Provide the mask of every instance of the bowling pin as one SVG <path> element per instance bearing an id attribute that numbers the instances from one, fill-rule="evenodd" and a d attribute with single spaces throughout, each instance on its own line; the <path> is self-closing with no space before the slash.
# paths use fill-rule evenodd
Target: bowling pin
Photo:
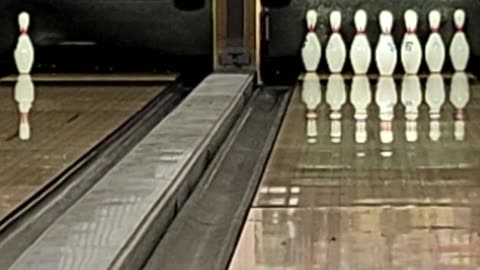
<path id="1" fill-rule="evenodd" d="M 441 15 L 438 10 L 434 10 L 429 13 L 428 17 L 431 33 L 427 41 L 425 48 L 425 59 L 430 72 L 434 73 L 441 72 L 444 64 L 445 58 L 445 46 L 442 38 L 439 32 L 440 25 L 441 21 Z"/>
<path id="2" fill-rule="evenodd" d="M 307 143 L 316 143 L 318 134 L 317 124 L 317 120 L 318 116 L 317 113 L 317 109 L 321 101 L 321 90 L 320 79 L 316 73 L 311 72 L 306 74 L 303 80 L 302 95 L 302 99 L 306 107 L 307 129 L 306 127 L 307 139 Z"/>
<path id="3" fill-rule="evenodd" d="M 409 142 L 415 142 L 418 138 L 417 126 L 418 112 L 418 108 L 422 101 L 422 95 L 420 81 L 418 76 L 414 75 L 405 75 L 402 80 L 401 97 L 402 102 L 405 107 L 406 129 L 406 140 Z"/>
<path id="4" fill-rule="evenodd" d="M 454 12 L 454 21 L 456 29 L 456 33 L 454 35 L 450 45 L 449 52 L 451 61 L 455 70 L 458 71 L 464 71 L 468 63 L 470 55 L 470 47 L 466 38 L 463 28 L 465 24 L 465 20 L 466 16 L 464 10 L 459 9 Z"/>
<path id="5" fill-rule="evenodd" d="M 425 100 L 429 108 L 429 115 L 430 123 L 429 136 L 432 141 L 438 141 L 441 136 L 440 124 L 441 108 L 445 101 L 445 89 L 443 77 L 438 73 L 436 74 L 430 74 L 427 79 L 425 96 Z"/>
<path id="6" fill-rule="evenodd" d="M 407 10 L 404 15 L 404 17 L 406 28 L 406 32 L 403 39 L 401 46 L 401 60 L 406 74 L 417 74 L 421 63 L 422 57 L 422 49 L 418 38 L 416 32 L 418 21 L 418 16 L 416 12 L 412 10 Z"/>
<path id="7" fill-rule="evenodd" d="M 451 81 L 450 94 L 450 101 L 456 109 L 454 128 L 454 135 L 455 139 L 459 141 L 464 140 L 465 132 L 465 114 L 464 110 L 470 99 L 470 88 L 468 78 L 465 72 L 456 72 L 453 76 Z"/>
<path id="8" fill-rule="evenodd" d="M 342 19 L 340 11 L 333 11 L 330 15 L 330 22 L 332 33 L 327 44 L 326 49 L 326 58 L 329 69 L 332 73 L 340 73 L 344 67 L 346 56 L 346 47 L 343 39 L 340 33 L 341 23 Z"/>
<path id="9" fill-rule="evenodd" d="M 32 104 L 35 98 L 34 87 L 31 77 L 27 74 L 22 74 L 17 77 L 17 82 L 14 89 L 14 98 L 18 105 L 18 111 L 20 116 L 19 127 L 19 138 L 22 140 L 26 140 L 30 139 L 31 130 L 30 130 L 29 113 L 32 107 Z"/>
<path id="10" fill-rule="evenodd" d="M 332 142 L 337 143 L 341 142 L 341 137 L 342 131 L 341 127 L 342 107 L 346 101 L 346 92 L 344 80 L 343 76 L 339 74 L 333 74 L 328 77 L 326 96 L 326 101 L 329 106 L 331 111 L 330 115 L 331 123 L 331 130 L 330 134 Z"/>
<path id="11" fill-rule="evenodd" d="M 302 50 L 302 57 L 303 61 L 306 71 L 310 72 L 314 72 L 317 70 L 321 57 L 321 44 L 318 37 L 316 33 L 317 17 L 317 12 L 314 10 L 309 10 L 306 15 L 306 18 L 308 30 Z"/>
<path id="12" fill-rule="evenodd" d="M 392 122 L 394 119 L 394 108 L 398 100 L 395 84 L 393 77 L 387 76 L 380 76 L 377 86 L 377 90 L 375 95 L 375 99 L 376 103 L 379 108 L 380 128 L 380 139 L 382 143 L 387 144 L 392 143 L 394 139 L 393 131 L 392 126 Z"/>
<path id="13" fill-rule="evenodd" d="M 394 42 L 391 32 L 393 24 L 393 16 L 391 12 L 385 10 L 380 13 L 379 17 L 379 21 L 381 32 L 376 48 L 375 53 L 375 59 L 378 71 L 383 76 L 391 76 L 393 73 L 397 64 L 397 49 Z"/>
<path id="14" fill-rule="evenodd" d="M 357 75 L 353 77 L 351 89 L 350 99 L 355 111 L 354 113 L 355 125 L 355 143 L 365 143 L 368 139 L 368 135 L 367 131 L 366 122 L 368 118 L 368 113 L 367 109 L 372 99 L 372 95 L 369 81 L 367 76 L 359 76 Z"/>
<path id="15" fill-rule="evenodd" d="M 371 60 L 371 48 L 366 34 L 367 18 L 367 14 L 364 10 L 360 9 L 355 13 L 354 20 L 355 26 L 357 32 L 353 40 L 350 50 L 350 60 L 355 74 L 366 74 L 369 68 Z"/>
<path id="16" fill-rule="evenodd" d="M 28 13 L 23 12 L 18 15 L 18 22 L 20 30 L 20 35 L 18 39 L 16 47 L 14 51 L 14 58 L 17 68 L 18 72 L 21 74 L 26 74 L 30 73 L 33 65 L 34 59 L 34 48 L 28 32 L 30 24 L 30 17 Z"/>

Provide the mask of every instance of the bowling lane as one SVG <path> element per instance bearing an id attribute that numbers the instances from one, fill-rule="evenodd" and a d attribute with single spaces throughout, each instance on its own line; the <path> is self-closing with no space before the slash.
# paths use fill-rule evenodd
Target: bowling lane
<path id="1" fill-rule="evenodd" d="M 371 89 L 355 89 L 363 94 L 350 99 L 352 80 L 336 77 L 321 81 L 321 104 L 307 114 L 312 121 L 307 125 L 305 100 L 311 105 L 317 101 L 320 93 L 312 80 L 296 89 L 254 201 L 230 266 L 231 270 L 252 269 L 479 269 L 480 265 L 480 123 L 480 82 L 458 73 L 452 78 L 431 76 L 425 80 L 414 77 L 394 80 L 394 95 L 384 94 L 390 91 L 388 81 L 366 80 Z M 362 134 L 362 124 L 353 120 L 366 118 L 359 105 L 368 100 L 368 91 L 373 99 L 367 109 L 366 132 Z M 362 85 L 362 78 L 357 78 L 356 87 Z M 334 107 L 342 107 L 339 111 L 331 112 Z M 361 144 L 365 134 L 368 140 Z M 394 108 L 389 110 L 389 104 L 394 104 Z M 442 108 L 438 115 L 436 107 Z M 377 104 L 384 104 L 381 109 Z"/>
<path id="2" fill-rule="evenodd" d="M 104 139 L 164 90 L 169 82 L 141 83 L 114 83 L 109 77 L 108 82 L 90 83 L 80 78 L 81 83 L 73 77 L 67 84 L 65 77 L 59 81 L 54 79 L 50 81 L 44 79 L 39 82 L 25 81 L 21 84 L 5 81 L 0 83 L 0 167 L 0 221 L 4 220 L 6 216 L 40 191 Z M 30 140 L 23 140 L 19 139 L 19 123 L 20 116 L 17 109 L 17 101 L 26 101 L 31 93 L 31 88 L 33 83 L 33 94 L 34 99 L 28 117 L 30 125 Z"/>

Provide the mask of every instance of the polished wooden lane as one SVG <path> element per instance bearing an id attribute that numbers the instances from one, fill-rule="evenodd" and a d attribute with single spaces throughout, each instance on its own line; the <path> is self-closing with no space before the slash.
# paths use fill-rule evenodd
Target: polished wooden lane
<path id="1" fill-rule="evenodd" d="M 453 89 L 449 89 L 450 79 L 445 78 L 447 100 L 442 107 L 440 122 L 441 137 L 437 142 L 430 137 L 430 123 L 427 106 L 424 100 L 420 108 L 417 122 L 418 140 L 407 143 L 404 110 L 400 97 L 401 88 L 397 87 L 399 98 L 395 110 L 393 125 L 394 142 L 390 144 L 381 143 L 379 133 L 380 126 L 378 105 L 370 104 L 367 125 L 369 139 L 365 144 L 355 143 L 355 125 L 352 105 L 349 100 L 342 108 L 341 133 L 340 142 L 330 136 L 331 123 L 329 107 L 324 100 L 317 110 L 318 135 L 316 144 L 307 142 L 305 117 L 306 111 L 301 95 L 301 86 L 296 90 L 277 140 L 231 264 L 230 270 L 257 269 L 428 269 L 480 269 L 480 82 L 474 79 L 469 80 L 470 99 L 466 109 L 465 131 L 462 138 L 458 123 L 455 129 L 456 110 L 449 100 L 449 96 Z M 322 96 L 325 101 L 325 83 L 322 79 Z M 347 93 L 350 93 L 350 81 L 346 79 Z M 425 81 L 422 79 L 422 93 L 425 94 Z M 372 91 L 377 81 L 372 80 Z"/>
<path id="2" fill-rule="evenodd" d="M 0 149 L 0 220 L 4 219 L 7 215 L 39 191 L 89 151 L 165 89 L 166 83 L 142 84 L 116 84 L 74 83 L 35 83 L 35 100 L 30 114 L 31 138 L 27 141 L 21 141 L 18 137 L 18 121 L 17 105 L 13 98 L 14 84 L 3 82 L 0 86 Z"/>

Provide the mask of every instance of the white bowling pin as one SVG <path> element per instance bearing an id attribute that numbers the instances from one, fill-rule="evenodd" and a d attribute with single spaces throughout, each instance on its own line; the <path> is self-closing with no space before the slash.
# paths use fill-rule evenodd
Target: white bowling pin
<path id="1" fill-rule="evenodd" d="M 466 68 L 469 60 L 470 54 L 470 47 L 465 34 L 463 30 L 465 23 L 465 18 L 466 16 L 464 10 L 459 9 L 454 12 L 454 20 L 456 31 L 450 44 L 449 52 L 451 61 L 455 70 L 458 71 L 464 71 Z"/>
<path id="2" fill-rule="evenodd" d="M 360 9 L 355 13 L 354 20 L 355 26 L 357 32 L 353 40 L 350 50 L 350 60 L 355 74 L 367 74 L 371 61 L 371 48 L 366 34 L 367 18 L 367 14 L 364 10 Z"/>
<path id="3" fill-rule="evenodd" d="M 341 23 L 342 19 L 340 11 L 333 11 L 330 15 L 330 22 L 332 33 L 327 44 L 326 49 L 326 58 L 329 69 L 332 73 L 340 73 L 344 67 L 346 56 L 346 47 L 343 39 L 340 33 Z"/>
<path id="4" fill-rule="evenodd" d="M 308 30 L 302 50 L 302 58 L 305 68 L 309 72 L 314 72 L 317 70 L 321 57 L 321 44 L 318 37 L 316 33 L 317 18 L 318 14 L 315 10 L 309 10 L 306 15 L 306 18 Z"/>
<path id="5" fill-rule="evenodd" d="M 375 59 L 378 71 L 383 76 L 388 76 L 392 75 L 395 69 L 397 62 L 397 49 L 394 42 L 391 32 L 393 25 L 393 16 L 391 12 L 385 10 L 380 13 L 379 17 L 379 21 L 381 32 L 375 51 Z"/>
<path id="6" fill-rule="evenodd" d="M 34 59 L 34 48 L 29 35 L 28 32 L 30 24 L 30 18 L 29 13 L 23 12 L 18 15 L 18 22 L 20 30 L 20 35 L 18 39 L 16 47 L 14 51 L 14 58 L 17 68 L 18 72 L 21 74 L 25 74 L 30 73 L 33 65 Z"/>
<path id="7" fill-rule="evenodd" d="M 428 17 L 431 33 L 427 41 L 425 48 L 425 59 L 430 72 L 434 73 L 441 72 L 444 64 L 445 58 L 445 46 L 442 38 L 439 32 L 441 20 L 441 15 L 438 10 L 434 10 L 429 13 Z"/>
<path id="8" fill-rule="evenodd" d="M 465 115 L 464 110 L 468 103 L 470 99 L 470 88 L 468 78 L 465 72 L 456 72 L 452 78 L 450 90 L 450 101 L 456 109 L 454 129 L 454 136 L 456 140 L 463 140 L 465 135 Z"/>
<path id="9" fill-rule="evenodd" d="M 29 113 L 31 109 L 34 98 L 35 100 L 34 86 L 30 75 L 22 74 L 17 77 L 17 82 L 14 89 L 14 98 L 18 105 L 18 111 L 20 116 L 19 127 L 19 138 L 22 140 L 26 140 L 30 139 L 30 133 Z"/>
<path id="10" fill-rule="evenodd" d="M 316 73 L 311 72 L 306 74 L 303 80 L 302 95 L 302 99 L 306 107 L 307 113 L 306 112 L 307 124 L 306 130 L 307 136 L 307 142 L 312 143 L 316 143 L 318 134 L 317 124 L 317 120 L 318 116 L 317 113 L 317 109 L 321 101 L 321 87 L 319 78 Z"/>
<path id="11" fill-rule="evenodd" d="M 387 76 L 381 76 L 379 79 L 375 96 L 376 103 L 379 108 L 380 128 L 380 138 L 381 142 L 385 144 L 392 143 L 394 139 L 392 126 L 392 122 L 394 119 L 394 108 L 398 100 L 395 84 L 393 77 Z"/>
<path id="12" fill-rule="evenodd" d="M 342 107 L 346 101 L 346 92 L 344 80 L 343 76 L 339 74 L 333 74 L 328 77 L 326 96 L 326 101 L 329 106 L 331 111 L 330 115 L 331 123 L 331 130 L 330 134 L 332 142 L 339 143 L 341 140 L 341 134 L 342 132 L 341 127 Z"/>
<path id="13" fill-rule="evenodd" d="M 412 10 L 406 10 L 404 17 L 406 28 L 406 32 L 403 39 L 401 47 L 401 60 L 406 74 L 417 74 L 421 63 L 422 57 L 422 48 L 418 38 L 416 32 L 418 21 L 418 16 L 416 12 Z"/>
<path id="14" fill-rule="evenodd" d="M 429 136 L 432 141 L 437 141 L 441 138 L 440 121 L 440 117 L 441 109 L 445 101 L 445 89 L 443 77 L 439 73 L 435 74 L 430 74 L 427 79 L 425 96 L 425 100 L 429 108 L 429 113 L 430 125 Z"/>
<path id="15" fill-rule="evenodd" d="M 422 95 L 420 81 L 418 76 L 414 75 L 407 75 L 403 77 L 401 92 L 401 98 L 402 102 L 405 107 L 406 129 L 406 140 L 409 142 L 413 142 L 418 139 L 417 124 L 418 112 L 418 108 L 422 101 Z"/>
<path id="16" fill-rule="evenodd" d="M 354 76 L 352 82 L 350 98 L 352 104 L 355 110 L 354 115 L 355 123 L 355 139 L 356 143 L 365 143 L 368 139 L 368 135 L 367 131 L 366 122 L 368 117 L 368 113 L 367 109 L 372 99 L 372 95 L 369 81 L 367 76 Z"/>

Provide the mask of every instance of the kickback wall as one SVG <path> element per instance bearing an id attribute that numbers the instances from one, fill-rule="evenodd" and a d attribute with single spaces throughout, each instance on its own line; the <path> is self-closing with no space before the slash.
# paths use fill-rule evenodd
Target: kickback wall
<path id="1" fill-rule="evenodd" d="M 17 14 L 24 9 L 31 14 L 31 25 L 30 34 L 35 46 L 46 47 L 66 41 L 93 41 L 102 46 L 128 47 L 149 50 L 163 54 L 169 54 L 186 56 L 210 54 L 212 45 L 211 30 L 211 6 L 209 0 L 194 0 L 190 1 L 176 0 L 153 0 L 137 1 L 133 0 L 111 1 L 85 0 L 74 1 L 68 0 L 1 0 L 0 5 L 0 31 L 2 35 L 0 42 L 0 57 L 7 57 L 14 49 L 18 35 Z"/>
<path id="2" fill-rule="evenodd" d="M 319 13 L 317 31 L 323 46 L 326 46 L 330 33 L 329 14 L 336 9 L 342 11 L 342 27 L 341 31 L 348 48 L 352 41 L 355 31 L 353 20 L 354 13 L 359 9 L 365 9 L 369 15 L 368 19 L 367 32 L 372 48 L 376 45 L 380 31 L 378 23 L 378 16 L 382 9 L 390 10 L 394 15 L 395 19 L 392 31 L 396 44 L 400 46 L 405 30 L 403 15 L 406 10 L 410 8 L 414 9 L 419 15 L 418 35 L 423 47 L 427 41 L 430 31 L 427 20 L 428 12 L 433 9 L 438 9 L 442 15 L 442 20 L 440 32 L 447 47 L 454 33 L 453 13 L 456 8 L 463 8 L 467 14 L 465 29 L 471 48 L 471 53 L 475 56 L 480 56 L 480 1 L 476 0 L 427 0 L 423 1 L 409 0 L 340 0 L 334 1 L 322 0 L 292 0 L 284 6 L 277 5 L 269 7 L 270 19 L 270 39 L 267 45 L 267 56 L 275 57 L 290 56 L 298 56 L 306 33 L 305 15 L 308 9 L 315 9 Z M 264 3 L 268 6 L 268 1 L 264 1 Z"/>

